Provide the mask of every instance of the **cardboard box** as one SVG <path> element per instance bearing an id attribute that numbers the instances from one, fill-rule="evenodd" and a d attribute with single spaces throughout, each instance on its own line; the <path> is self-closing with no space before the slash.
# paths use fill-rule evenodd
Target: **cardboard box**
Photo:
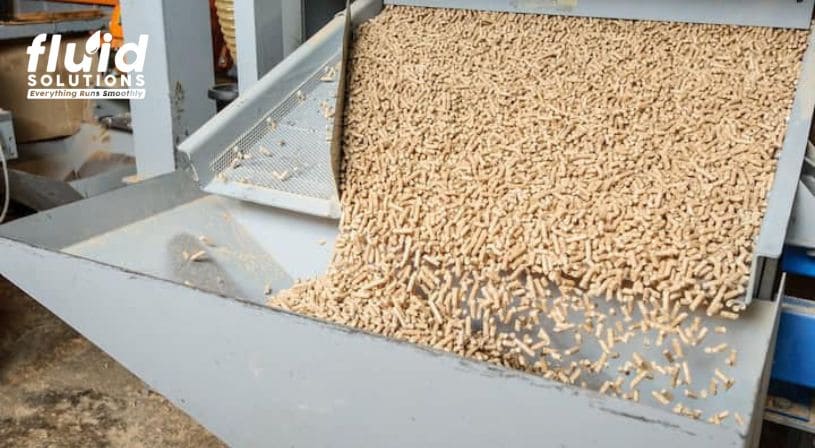
<path id="1" fill-rule="evenodd" d="M 91 102 L 87 100 L 56 100 L 46 99 L 30 100 L 26 98 L 28 87 L 28 56 L 25 49 L 31 42 L 30 38 L 16 40 L 0 41 L 0 107 L 12 112 L 14 119 L 14 129 L 18 143 L 30 142 L 69 136 L 74 134 L 79 130 L 80 124 L 91 114 Z M 65 45 L 70 42 L 77 42 L 79 48 L 83 48 L 88 35 L 63 35 L 61 54 L 65 54 Z M 56 72 L 67 78 L 67 73 L 61 60 Z M 45 71 L 45 57 L 41 57 L 38 67 L 39 74 Z"/>

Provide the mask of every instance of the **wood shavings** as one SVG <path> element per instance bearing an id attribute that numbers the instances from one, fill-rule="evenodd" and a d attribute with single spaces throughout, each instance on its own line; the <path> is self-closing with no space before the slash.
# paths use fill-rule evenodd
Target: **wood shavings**
<path id="1" fill-rule="evenodd" d="M 333 66 L 327 66 L 329 67 L 325 67 L 323 75 L 319 78 L 321 82 L 331 82 L 335 80 L 337 76 L 337 69 Z"/>
<path id="2" fill-rule="evenodd" d="M 327 119 L 333 118 L 335 110 L 334 106 L 330 105 L 327 101 L 322 101 L 320 104 L 320 111 L 323 117 Z"/>
<path id="3" fill-rule="evenodd" d="M 285 170 L 281 171 L 273 170 L 271 174 L 272 174 L 273 177 L 279 181 L 284 181 L 288 180 L 291 176 L 292 174 L 289 170 Z"/>

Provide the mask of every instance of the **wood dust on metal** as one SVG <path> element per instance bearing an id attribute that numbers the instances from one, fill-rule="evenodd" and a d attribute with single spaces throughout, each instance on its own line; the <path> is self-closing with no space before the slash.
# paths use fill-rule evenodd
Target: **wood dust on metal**
<path id="1" fill-rule="evenodd" d="M 730 415 L 726 409 L 707 416 L 679 398 L 696 400 L 727 391 L 735 382 L 726 370 L 737 363 L 737 352 L 724 344 L 704 346 L 708 332 L 725 333 L 727 319 L 737 319 L 742 308 L 733 300 L 744 294 L 751 257 L 785 129 L 807 32 L 776 29 L 592 19 L 400 7 L 390 7 L 357 30 L 352 51 L 344 140 L 343 215 L 333 261 L 326 276 L 300 283 L 269 300 L 269 305 L 612 394 L 630 400 L 652 400 L 681 414 L 719 424 Z M 635 350 L 629 359 L 620 359 L 620 347 L 643 335 L 662 350 L 660 359 L 646 359 Z M 685 358 L 690 350 L 722 358 L 716 372 L 691 372 Z M 668 387 L 639 395 L 639 386 L 659 376 L 668 377 Z M 587 346 L 600 346 L 599 356 L 588 356 Z"/>

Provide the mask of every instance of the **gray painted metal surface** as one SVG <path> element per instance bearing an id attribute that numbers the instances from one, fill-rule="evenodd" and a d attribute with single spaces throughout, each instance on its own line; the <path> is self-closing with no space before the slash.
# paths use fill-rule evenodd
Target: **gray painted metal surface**
<path id="1" fill-rule="evenodd" d="M 278 63 L 302 44 L 305 37 L 302 0 L 280 0 L 276 1 L 260 0 L 235 0 L 236 37 L 239 89 L 241 93 L 245 92 Z"/>
<path id="2" fill-rule="evenodd" d="M 333 55 L 330 59 L 323 61 L 319 68 L 282 102 L 271 109 L 269 114 L 234 142 L 222 150 L 210 163 L 210 169 L 218 175 L 205 187 L 208 192 L 230 195 L 246 187 L 246 191 L 239 192 L 254 202 L 269 204 L 280 204 L 281 207 L 322 216 L 339 217 L 337 184 L 332 169 L 330 132 L 334 119 L 326 114 L 336 101 L 339 75 L 335 74 L 329 82 L 321 80 L 327 71 L 339 72 L 339 55 Z"/>
<path id="3" fill-rule="evenodd" d="M 764 267 L 778 264 L 788 232 L 800 178 L 815 106 L 815 32 L 810 32 L 808 47 L 803 58 L 801 72 L 797 84 L 791 112 L 788 121 L 788 127 L 777 162 L 776 172 L 767 199 L 767 206 L 755 247 L 752 268 L 744 301 L 749 304 L 754 297 L 765 300 L 772 299 L 771 293 L 777 269 L 767 271 Z M 768 271 L 774 275 L 765 275 Z"/>
<path id="4" fill-rule="evenodd" d="M 111 167 L 99 174 L 70 181 L 68 184 L 85 198 L 95 196 L 121 187 L 125 185 L 125 179 L 136 175 L 136 169 L 134 165 L 123 165 Z"/>
<path id="5" fill-rule="evenodd" d="M 14 132 L 12 116 L 11 112 L 0 109 L 0 149 L 7 160 L 15 159 L 18 155 L 16 141 Z"/>
<path id="6" fill-rule="evenodd" d="M 815 108 L 815 33 L 810 33 L 807 49 L 803 58 L 801 74 L 797 82 L 796 92 L 788 123 L 788 127 L 781 151 L 778 157 L 777 168 L 772 187 L 767 197 L 767 208 L 756 245 L 756 255 L 770 258 L 780 258 L 784 242 L 806 151 L 809 133 Z"/>
<path id="7" fill-rule="evenodd" d="M 330 21 L 334 18 L 334 16 L 345 8 L 345 0 L 305 0 L 303 3 L 305 34 L 306 38 L 310 37 L 321 29 Z"/>
<path id="8" fill-rule="evenodd" d="M 796 193 L 796 197 L 786 240 L 786 244 L 809 248 L 815 248 L 815 145 L 808 143 L 801 178 Z"/>
<path id="9" fill-rule="evenodd" d="M 12 200 L 34 210 L 44 210 L 80 200 L 84 197 L 66 182 L 32 174 L 17 169 L 8 169 L 9 187 Z"/>
<path id="10" fill-rule="evenodd" d="M 219 287 L 210 289 L 237 297 L 249 298 L 262 304 L 264 298 L 264 289 L 270 283 L 275 291 L 291 286 L 293 279 L 316 276 L 326 270 L 337 231 L 337 222 L 281 210 L 275 210 L 214 195 L 203 195 L 185 173 L 179 172 L 114 191 L 82 202 L 82 207 L 63 207 L 45 212 L 42 219 L 7 226 L 10 235 L 23 238 L 33 235 L 47 248 L 57 249 L 79 256 L 86 256 L 129 269 L 177 282 L 200 287 L 199 279 L 214 280 Z M 183 251 L 191 254 L 199 250 L 209 251 L 211 262 L 190 265 L 183 260 Z M 62 222 L 60 233 L 49 229 L 51 220 Z M 94 225 L 89 228 L 86 214 L 92 214 Z M 206 245 L 198 239 L 204 235 L 213 245 Z M 217 283 L 217 276 L 224 280 L 223 285 Z"/>
<path id="11" fill-rule="evenodd" d="M 3 266 L 4 274 L 19 279 L 25 266 L 37 266 L 35 275 L 48 275 L 48 283 L 30 277 L 18 284 L 30 294 L 42 298 L 44 304 L 232 446 L 380 447 L 521 446 L 538 447 L 543 441 L 554 446 L 697 446 L 742 446 L 745 439 L 734 430 L 692 421 L 656 409 L 643 415 L 636 405 L 480 364 L 287 315 L 86 260 L 2 241 L 3 252 L 17 260 L 16 266 Z"/>
<path id="12" fill-rule="evenodd" d="M 578 16 L 587 17 L 708 23 L 763 26 L 808 29 L 813 8 L 813 0 L 792 1 L 784 0 L 741 0 L 727 1 L 705 0 L 569 0 L 385 0 L 385 4 L 397 4 L 415 6 L 457 8 L 479 10 Z"/>
<path id="13" fill-rule="evenodd" d="M 230 444 L 237 446 L 539 446 L 542 440 L 553 446 L 686 446 L 690 444 L 749 447 L 757 432 L 780 302 L 757 302 L 728 331 L 728 340 L 740 353 L 738 368 L 728 372 L 736 378 L 736 386 L 705 410 L 737 410 L 754 424 L 748 428 L 736 428 L 732 421 L 717 426 L 680 417 L 654 404 L 636 404 L 531 376 L 263 307 L 265 282 L 282 289 L 294 278 L 314 275 L 327 267 L 337 222 L 202 193 L 184 173 L 178 172 L 0 226 L 0 272 L 37 299 Z M 207 235 L 216 245 L 209 248 L 212 262 L 193 266 L 183 262 L 180 252 L 197 248 L 198 236 Z M 704 360 L 691 359 L 701 373 Z"/>
<path id="14" fill-rule="evenodd" d="M 214 83 L 210 28 L 210 15 L 208 3 L 190 0 L 122 0 L 121 5 L 126 42 L 137 42 L 141 34 L 150 35 L 144 70 L 146 96 L 144 100 L 130 100 L 137 162 L 138 176 L 143 179 L 174 171 L 176 167 L 175 147 L 215 114 L 215 105 L 207 96 L 207 91 Z"/>
<path id="15" fill-rule="evenodd" d="M 797 189 L 795 205 L 790 222 L 789 230 L 785 243 L 797 246 L 815 249 L 815 188 L 811 189 L 801 180 Z"/>
<path id="16" fill-rule="evenodd" d="M 236 59 L 238 72 L 238 84 L 240 92 L 244 92 L 266 73 L 284 57 L 283 47 L 284 33 L 283 1 L 249 0 L 234 0 L 234 10 L 236 42 L 238 54 Z"/>
<path id="17" fill-rule="evenodd" d="M 281 26 L 283 37 L 282 45 L 284 58 L 290 54 L 300 46 L 305 39 L 304 0 L 281 0 L 282 21 Z"/>
<path id="18" fill-rule="evenodd" d="M 327 185 L 325 177 L 332 176 L 326 126 L 332 124 L 320 113 L 320 103 L 324 101 L 333 106 L 331 83 L 306 83 L 308 79 L 319 78 L 327 66 L 333 66 L 339 58 L 345 19 L 337 17 L 312 37 L 180 146 L 180 150 L 187 155 L 195 178 L 205 191 L 281 208 L 322 216 L 339 217 L 339 204 L 335 184 L 328 186 L 334 190 L 330 198 L 322 193 L 325 188 L 312 188 L 311 185 Z M 235 146 L 250 153 L 252 157 L 237 173 L 225 172 L 227 182 L 217 177 L 223 167 L 217 162 Z M 359 0 L 352 5 L 352 18 L 357 24 L 377 14 L 381 8 L 381 2 L 376 0 Z M 272 179 L 273 171 L 290 172 L 292 167 L 302 168 L 298 173 L 284 180 Z M 305 96 L 298 106 L 290 107 L 297 91 L 302 89 Z M 289 142 L 290 146 L 280 151 L 280 140 Z M 262 149 L 273 153 L 272 157 L 260 157 Z M 274 124 L 273 130 L 266 121 L 270 119 Z M 306 151 L 324 153 L 306 155 Z M 303 157 L 303 161 L 297 158 L 298 151 Z"/>

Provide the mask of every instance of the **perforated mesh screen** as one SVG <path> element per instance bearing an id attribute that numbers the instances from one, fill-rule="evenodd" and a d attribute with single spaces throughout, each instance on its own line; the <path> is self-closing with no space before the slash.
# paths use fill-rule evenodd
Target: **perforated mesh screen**
<path id="1" fill-rule="evenodd" d="M 283 102 L 273 109 L 247 132 L 226 148 L 209 164 L 216 178 L 209 187 L 216 191 L 218 184 L 235 183 L 276 190 L 317 199 L 329 200 L 336 196 L 336 187 L 332 172 L 330 156 L 331 135 L 333 127 L 333 113 L 336 97 L 339 68 L 339 55 L 310 77 Z"/>

